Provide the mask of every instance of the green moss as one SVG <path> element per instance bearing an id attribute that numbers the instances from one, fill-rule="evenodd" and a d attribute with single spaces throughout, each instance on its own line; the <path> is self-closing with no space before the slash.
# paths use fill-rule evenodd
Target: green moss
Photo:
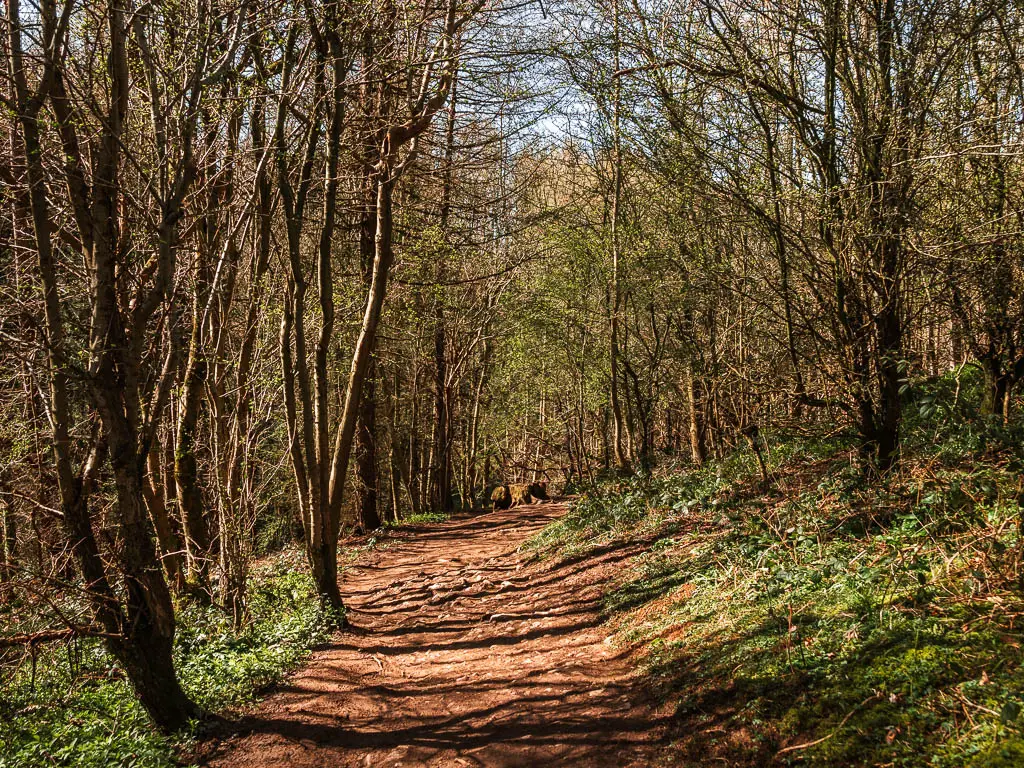
<path id="1" fill-rule="evenodd" d="M 1024 740 L 1018 735 L 1009 740 L 991 746 L 973 758 L 970 763 L 970 768 L 1018 768 L 1024 764 Z"/>

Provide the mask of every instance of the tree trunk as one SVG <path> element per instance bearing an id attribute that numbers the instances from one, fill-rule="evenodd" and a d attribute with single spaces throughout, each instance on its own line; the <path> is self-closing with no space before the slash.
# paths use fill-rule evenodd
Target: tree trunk
<path id="1" fill-rule="evenodd" d="M 491 344 L 489 340 L 485 340 L 480 369 L 474 389 L 473 402 L 470 418 L 467 451 L 468 476 L 467 481 L 467 492 L 472 496 L 487 483 L 486 476 L 481 483 L 477 467 L 478 444 L 479 440 L 478 436 L 483 389 L 486 379 L 491 352 Z M 482 503 L 486 504 L 488 500 L 484 499 Z"/>
<path id="2" fill-rule="evenodd" d="M 202 344 L 198 327 L 202 310 L 197 297 L 190 353 L 183 384 L 183 391 L 176 436 L 174 470 L 177 492 L 184 530 L 189 579 L 196 596 L 206 600 L 210 598 L 209 570 L 211 537 L 198 475 L 198 465 L 195 453 L 195 440 L 207 370 L 205 358 L 200 349 Z"/>
<path id="3" fill-rule="evenodd" d="M 376 397 L 377 383 L 375 379 L 376 363 L 371 363 L 364 389 L 362 402 L 359 411 L 359 416 L 354 449 L 356 460 L 357 492 L 357 512 L 360 527 L 364 533 L 369 533 L 378 529 L 381 525 L 379 510 L 379 486 L 376 431 Z"/>
<path id="4" fill-rule="evenodd" d="M 701 419 L 701 405 L 697 390 L 697 386 L 692 361 L 688 361 L 687 366 L 685 383 L 688 407 L 688 427 L 689 441 L 692 461 L 698 467 L 703 465 L 706 460 L 706 450 Z"/>
<path id="5" fill-rule="evenodd" d="M 0 502 L 0 604 L 7 602 L 11 594 L 10 583 L 14 576 L 17 566 L 17 522 L 13 505 L 8 498 Z M 7 483 L 0 482 L 0 491 L 7 491 Z"/>
<path id="6" fill-rule="evenodd" d="M 356 506 L 359 526 L 365 534 L 380 528 L 381 522 L 378 506 L 379 486 L 376 441 L 376 405 L 377 389 L 375 380 L 376 366 L 371 359 L 362 398 L 359 407 L 354 449 L 356 462 Z M 372 168 L 366 167 L 364 171 L 364 200 L 360 226 L 359 249 L 364 286 L 369 293 L 372 285 L 376 245 L 375 240 L 377 218 L 376 193 Z"/>
<path id="7" fill-rule="evenodd" d="M 1009 415 L 1009 405 L 1011 390 L 1011 375 L 1004 370 L 1000 359 L 994 355 L 986 355 L 979 360 L 983 373 L 983 389 L 981 407 L 981 411 L 983 415 L 996 418 L 1005 423 Z"/>
<path id="8" fill-rule="evenodd" d="M 125 588 L 123 614 L 115 622 L 106 610 L 102 612 L 106 629 L 121 636 L 109 641 L 111 649 L 124 666 L 143 705 L 157 724 L 168 730 L 180 729 L 201 713 L 184 693 L 177 681 L 172 656 L 175 621 L 173 604 L 149 530 L 149 522 L 144 500 L 142 468 L 146 460 L 137 453 L 138 436 L 124 413 L 118 376 L 108 360 L 101 368 L 94 387 L 94 395 L 109 449 L 110 463 L 115 489 L 116 508 L 121 546 L 115 555 Z M 117 343 L 112 339 L 107 349 L 117 348 Z"/>
<path id="9" fill-rule="evenodd" d="M 330 476 L 326 534 L 321 546 L 325 549 L 323 561 L 333 563 L 334 592 L 337 593 L 336 551 L 340 524 L 340 512 L 355 434 L 357 418 L 370 367 L 376 335 L 386 293 L 387 281 L 393 257 L 392 244 L 393 225 L 392 214 L 392 197 L 395 180 L 385 167 L 377 181 L 375 253 L 372 276 L 363 321 L 352 359 L 341 422 L 336 438 Z"/>
<path id="10" fill-rule="evenodd" d="M 452 475 L 451 450 L 448 419 L 447 366 L 445 343 L 445 331 L 443 313 L 439 305 L 435 317 L 434 340 L 434 420 L 431 475 L 431 506 L 435 511 L 448 512 L 452 509 L 451 481 Z"/>
<path id="11" fill-rule="evenodd" d="M 167 506 L 167 501 L 160 464 L 160 457 L 163 447 L 157 442 L 152 448 L 147 459 L 148 473 L 144 480 L 144 492 L 160 551 L 160 558 L 169 582 L 177 593 L 181 593 L 185 587 L 185 574 L 181 559 L 181 544 L 173 528 Z"/>

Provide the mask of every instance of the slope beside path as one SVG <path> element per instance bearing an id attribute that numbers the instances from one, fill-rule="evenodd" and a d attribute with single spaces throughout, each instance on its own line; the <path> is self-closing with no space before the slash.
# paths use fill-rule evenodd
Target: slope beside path
<path id="1" fill-rule="evenodd" d="M 344 570 L 342 589 L 354 629 L 339 636 L 233 728 L 237 733 L 218 745 L 207 765 L 218 768 L 357 766 L 646 766 L 654 762 L 667 713 L 660 713 L 635 679 L 626 655 L 609 643 L 598 619 L 603 586 L 630 553 L 618 550 L 576 562 L 529 562 L 516 549 L 525 539 L 565 512 L 564 504 L 550 503 L 457 518 L 443 524 L 403 530 Z"/>

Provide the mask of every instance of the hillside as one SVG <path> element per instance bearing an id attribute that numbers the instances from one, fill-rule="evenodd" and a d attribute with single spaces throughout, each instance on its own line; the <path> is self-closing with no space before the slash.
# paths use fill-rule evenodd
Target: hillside
<path id="1" fill-rule="evenodd" d="M 642 544 L 644 552 L 623 563 L 619 577 L 603 598 L 603 611 L 617 643 L 636 652 L 643 680 L 675 708 L 671 752 L 687 765 L 861 765 L 1014 766 L 1024 760 L 1019 714 L 1024 703 L 1024 671 L 1021 667 L 1024 599 L 1021 523 L 1021 432 L 990 427 L 970 417 L 972 392 L 949 377 L 918 391 L 901 470 L 879 480 L 866 481 L 843 441 L 766 435 L 764 448 L 771 477 L 764 483 L 751 451 L 742 451 L 700 470 L 605 485 L 584 495 L 565 517 L 532 539 L 529 547 L 547 557 L 584 557 L 586 553 Z"/>

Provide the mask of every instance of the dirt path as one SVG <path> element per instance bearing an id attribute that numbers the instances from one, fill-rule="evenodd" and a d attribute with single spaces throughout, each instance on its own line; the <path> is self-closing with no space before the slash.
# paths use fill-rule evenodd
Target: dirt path
<path id="1" fill-rule="evenodd" d="M 237 725 L 239 734 L 222 743 L 208 765 L 220 768 L 355 766 L 644 766 L 652 764 L 664 720 L 632 678 L 628 660 L 607 642 L 597 619 L 602 585 L 627 553 L 613 552 L 577 562 L 523 564 L 515 549 L 523 540 L 566 511 L 562 504 L 552 503 L 484 514 L 403 532 L 344 572 L 342 588 L 356 631 L 342 636 Z"/>

